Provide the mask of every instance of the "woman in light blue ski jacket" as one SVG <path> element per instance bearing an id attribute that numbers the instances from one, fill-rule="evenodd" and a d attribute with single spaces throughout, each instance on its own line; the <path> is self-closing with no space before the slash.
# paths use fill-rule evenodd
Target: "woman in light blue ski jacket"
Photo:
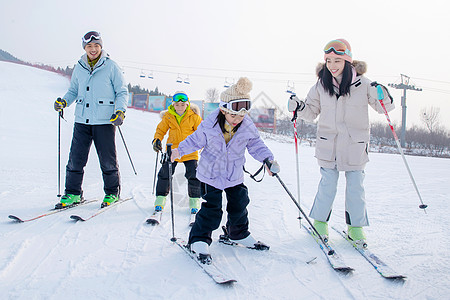
<path id="1" fill-rule="evenodd" d="M 196 131 L 179 144 L 178 149 L 181 156 L 188 154 L 203 148 L 197 169 L 197 178 L 201 181 L 221 190 L 243 183 L 244 179 L 245 149 L 247 149 L 250 155 L 258 161 L 263 162 L 266 158 L 273 160 L 274 156 L 261 139 L 258 130 L 248 115 L 245 115 L 241 125 L 227 145 L 219 126 L 215 124 L 220 109 L 217 109 L 204 120 L 202 122 Z"/>
<path id="2" fill-rule="evenodd" d="M 76 102 L 75 115 L 75 122 L 79 123 L 92 125 L 109 124 L 111 116 L 117 111 L 121 111 L 125 113 L 128 101 L 128 89 L 119 66 L 114 61 L 110 59 L 108 54 L 103 49 L 100 58 L 91 72 L 91 67 L 88 63 L 87 54 L 84 54 L 78 62 L 74 69 L 71 80 L 70 88 L 63 98 L 67 103 L 67 107 Z"/>

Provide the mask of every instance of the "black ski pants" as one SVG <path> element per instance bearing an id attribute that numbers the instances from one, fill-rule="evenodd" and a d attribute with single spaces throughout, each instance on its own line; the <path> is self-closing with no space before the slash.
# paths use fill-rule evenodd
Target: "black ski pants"
<path id="1" fill-rule="evenodd" d="M 189 244 L 199 241 L 204 241 L 210 245 L 212 241 L 211 235 L 213 231 L 219 228 L 222 218 L 222 192 L 225 191 L 227 202 L 226 211 L 227 209 L 227 227 L 230 238 L 236 240 L 243 239 L 251 234 L 248 230 L 249 224 L 247 206 L 250 201 L 248 195 L 248 189 L 243 183 L 236 186 L 221 190 L 202 182 L 201 188 L 204 201 L 196 217 L 196 220 L 190 232 L 189 239 Z"/>
<path id="2" fill-rule="evenodd" d="M 92 142 L 94 142 L 102 172 L 105 194 L 112 194 L 119 195 L 120 178 L 115 143 L 115 126 L 111 124 L 99 125 L 88 125 L 79 123 L 75 123 L 74 128 L 68 163 L 66 167 L 66 174 L 65 193 L 68 194 L 82 195 L 82 184 L 84 173 L 84 167 L 86 166 Z"/>
<path id="3" fill-rule="evenodd" d="M 188 191 L 189 197 L 194 198 L 201 198 L 200 183 L 196 176 L 197 160 L 191 160 L 183 162 L 185 166 L 185 176 L 188 181 Z M 158 173 L 158 179 L 156 187 L 156 196 L 167 196 L 170 188 L 169 183 L 169 162 L 164 162 L 160 169 Z M 175 160 L 172 164 L 172 174 L 174 174 L 177 163 Z"/>

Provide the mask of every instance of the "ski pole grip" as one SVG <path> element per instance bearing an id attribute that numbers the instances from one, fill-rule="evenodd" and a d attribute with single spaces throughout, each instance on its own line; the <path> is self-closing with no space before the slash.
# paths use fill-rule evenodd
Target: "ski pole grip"
<path id="1" fill-rule="evenodd" d="M 167 149 L 167 153 L 169 161 L 171 158 L 172 150 L 171 148 L 173 144 L 172 143 L 168 143 L 167 145 L 166 143 Z"/>
<path id="2" fill-rule="evenodd" d="M 382 100 L 384 99 L 384 95 L 381 85 L 377 85 L 377 88 L 378 100 Z"/>
<path id="3" fill-rule="evenodd" d="M 269 169 L 270 169 L 270 168 L 272 164 L 267 157 L 266 159 L 264 159 L 263 163 L 267 165 Z"/>
<path id="4" fill-rule="evenodd" d="M 371 86 L 375 86 L 377 88 L 377 92 L 378 100 L 383 100 L 384 98 L 384 94 L 382 89 L 382 85 L 378 83 L 375 81 L 373 82 L 371 82 Z"/>

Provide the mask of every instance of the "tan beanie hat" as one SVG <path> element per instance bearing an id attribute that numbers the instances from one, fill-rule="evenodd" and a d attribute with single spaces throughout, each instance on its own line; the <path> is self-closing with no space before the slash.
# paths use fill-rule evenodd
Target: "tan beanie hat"
<path id="1" fill-rule="evenodd" d="M 228 103 L 233 100 L 243 99 L 247 99 L 250 100 L 250 96 L 249 92 L 251 91 L 252 87 L 252 83 L 249 79 L 245 77 L 241 77 L 237 82 L 221 93 L 220 98 L 221 102 L 226 103 Z M 234 114 L 236 114 L 236 112 L 230 110 L 220 105 L 220 108 L 224 111 Z M 242 111 L 238 114 L 246 114 L 244 113 L 246 112 Z"/>

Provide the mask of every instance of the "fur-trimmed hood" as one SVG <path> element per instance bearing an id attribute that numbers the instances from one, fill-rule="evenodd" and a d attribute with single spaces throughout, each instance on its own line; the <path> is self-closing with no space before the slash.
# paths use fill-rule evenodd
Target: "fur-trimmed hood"
<path id="1" fill-rule="evenodd" d="M 360 76 L 366 73 L 367 71 L 367 66 L 366 62 L 362 61 L 353 60 L 352 65 L 355 69 L 357 76 Z M 316 68 L 316 75 L 317 77 L 320 71 L 324 67 L 325 63 L 322 62 L 318 64 Z"/>
<path id="2" fill-rule="evenodd" d="M 193 111 L 196 114 L 200 116 L 201 116 L 201 112 L 199 107 L 197 107 L 199 106 L 193 103 L 190 103 L 189 105 L 189 109 Z M 160 118 L 162 119 L 164 116 L 167 111 L 168 113 L 168 110 L 164 110 L 160 112 Z"/>

